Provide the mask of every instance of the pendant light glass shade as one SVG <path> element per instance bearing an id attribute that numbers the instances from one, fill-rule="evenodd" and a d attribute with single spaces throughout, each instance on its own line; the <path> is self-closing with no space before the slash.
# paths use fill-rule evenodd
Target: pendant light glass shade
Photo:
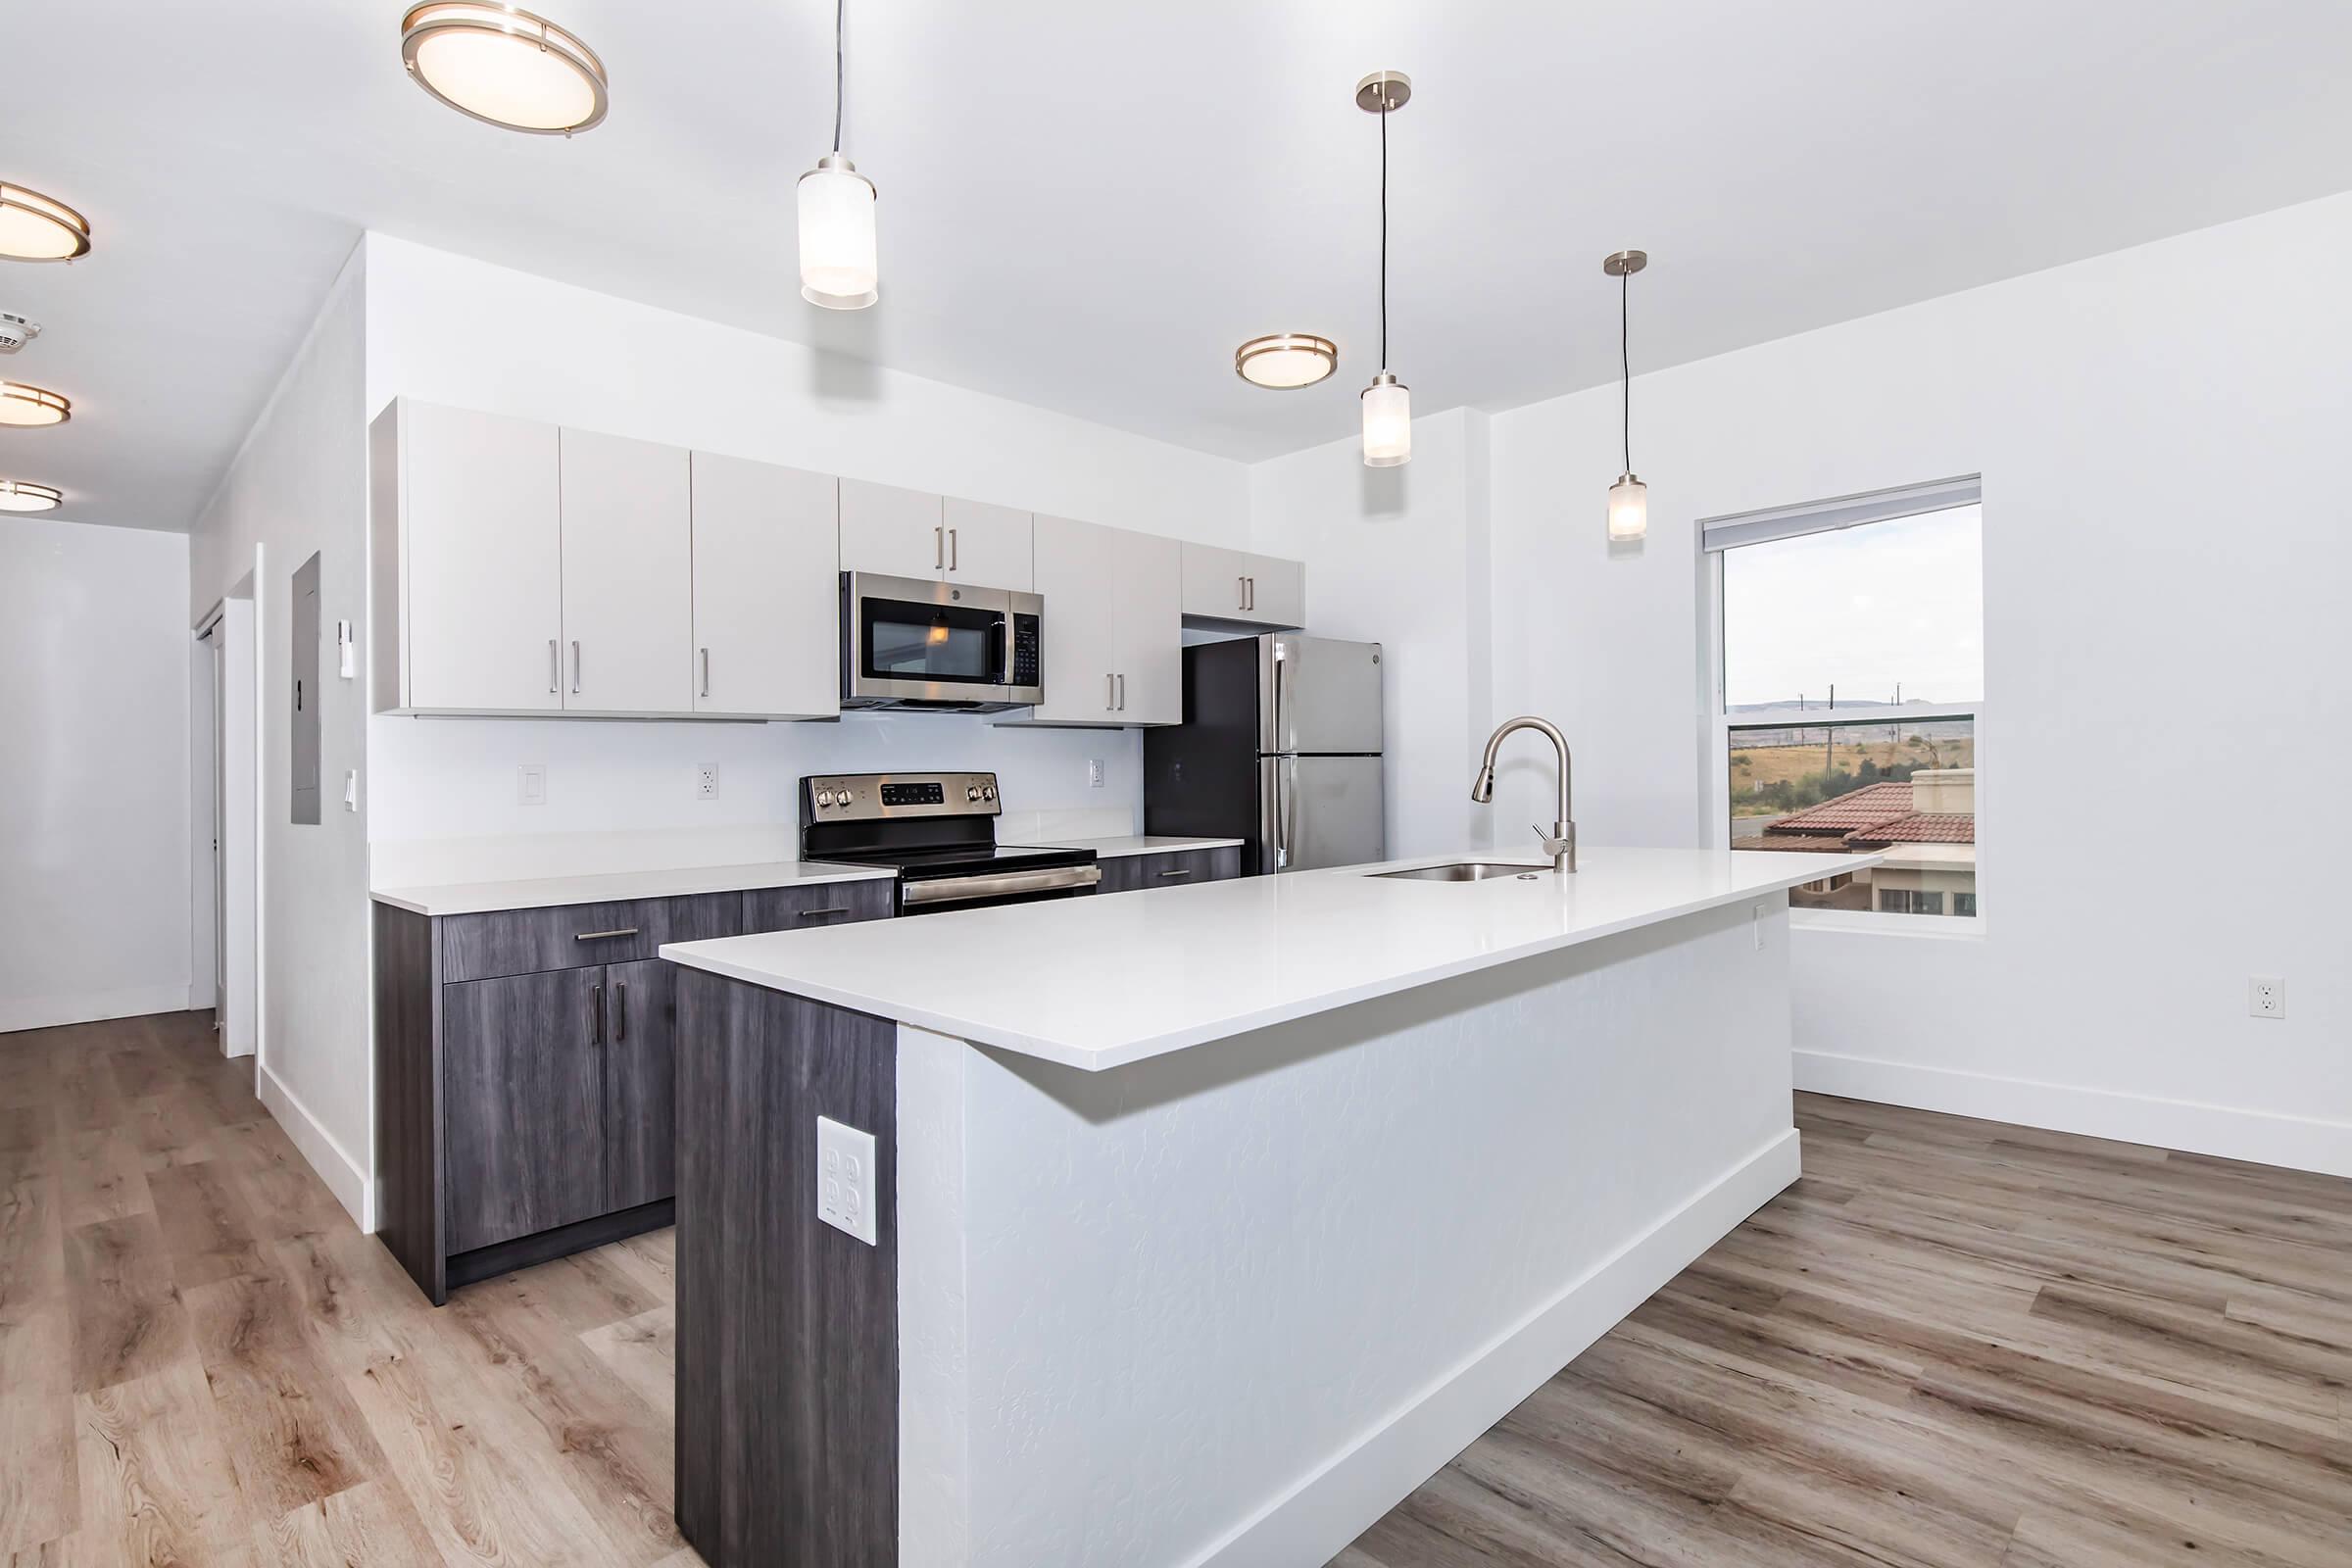
<path id="1" fill-rule="evenodd" d="M 1646 532 L 1646 486 L 1639 477 L 1627 472 L 1609 489 L 1607 512 L 1608 539 L 1612 542 L 1629 542 L 1642 539 Z"/>
<path id="2" fill-rule="evenodd" d="M 803 176 L 798 187 L 798 217 L 802 296 L 810 303 L 833 311 L 868 308 L 878 300 L 878 241 L 875 209 L 877 190 L 846 158 L 835 152 L 820 159 L 817 168 Z"/>
<path id="3" fill-rule="evenodd" d="M 0 479 L 0 512 L 17 513 L 35 513 L 55 510 L 62 502 L 62 492 L 55 487 L 11 479 Z"/>
<path id="4" fill-rule="evenodd" d="M 0 258 L 23 261 L 70 261 L 90 250 L 90 228 L 87 220 L 73 209 L 53 199 L 16 185 L 0 182 Z"/>
<path id="5" fill-rule="evenodd" d="M 66 398 L 55 392 L 19 383 L 0 381 L 0 425 L 32 427 L 61 424 L 71 417 L 71 404 Z"/>
<path id="6" fill-rule="evenodd" d="M 607 78 L 601 60 L 577 37 L 533 13 L 482 0 L 429 0 L 411 9 L 403 19 L 402 58 L 411 77 L 432 96 L 470 118 L 526 133 L 569 135 L 602 122 L 609 107 Z"/>
<path id="7" fill-rule="evenodd" d="M 1361 394 L 1363 457 L 1366 466 L 1378 467 L 1397 466 L 1409 461 L 1411 444 L 1410 389 L 1384 370 Z"/>

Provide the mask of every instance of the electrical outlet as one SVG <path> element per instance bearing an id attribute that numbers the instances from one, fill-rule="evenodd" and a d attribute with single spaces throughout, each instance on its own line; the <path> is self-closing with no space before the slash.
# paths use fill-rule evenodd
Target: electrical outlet
<path id="1" fill-rule="evenodd" d="M 821 1116 L 817 1117 L 817 1211 L 819 1219 L 871 1246 L 878 1244 L 875 1211 L 875 1141 L 873 1135 Z"/>
<path id="2" fill-rule="evenodd" d="M 1091 788 L 1102 788 L 1104 784 L 1104 762 L 1099 759 L 1089 759 L 1088 763 L 1088 780 Z"/>
<path id="3" fill-rule="evenodd" d="M 2283 979 L 2278 977 L 2256 977 L 2249 979 L 2249 1011 L 2251 1016 L 2262 1018 L 2282 1018 L 2285 1014 Z"/>
<path id="4" fill-rule="evenodd" d="M 545 764 L 521 764 L 518 769 L 518 803 L 523 806 L 544 806 L 547 799 L 547 783 Z"/>
<path id="5" fill-rule="evenodd" d="M 714 764 L 703 764 L 697 768 L 697 794 L 700 799 L 715 799 L 718 795 L 718 770 Z"/>
<path id="6" fill-rule="evenodd" d="M 1764 951 L 1765 943 L 1764 933 L 1767 905 L 1759 904 L 1752 906 L 1752 926 L 1754 951 Z"/>

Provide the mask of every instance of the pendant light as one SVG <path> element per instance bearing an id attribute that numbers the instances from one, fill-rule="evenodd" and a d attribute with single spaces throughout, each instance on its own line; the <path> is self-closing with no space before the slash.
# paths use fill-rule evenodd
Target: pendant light
<path id="1" fill-rule="evenodd" d="M 90 247 L 90 225 L 85 218 L 61 202 L 23 187 L 0 181 L 0 258 L 21 261 L 69 261 L 87 253 Z"/>
<path id="2" fill-rule="evenodd" d="M 1402 73 L 1377 72 L 1359 80 L 1353 96 L 1358 107 L 1379 117 L 1381 144 L 1380 218 L 1380 300 L 1381 341 L 1380 369 L 1359 397 L 1362 414 L 1363 462 L 1369 466 L 1394 466 L 1410 459 L 1410 391 L 1388 368 L 1387 259 L 1388 255 L 1388 178 L 1387 117 L 1409 101 L 1412 84 Z"/>
<path id="3" fill-rule="evenodd" d="M 20 383 L 0 381 L 0 425 L 34 427 L 61 424 L 71 417 L 71 402 L 56 392 Z"/>
<path id="4" fill-rule="evenodd" d="M 62 492 L 55 487 L 0 477 L 0 512 L 15 513 L 35 513 L 55 510 L 62 502 Z"/>
<path id="5" fill-rule="evenodd" d="M 402 59 L 410 77 L 437 100 L 477 121 L 527 133 L 568 136 L 601 123 L 609 108 L 608 81 L 601 59 L 573 34 L 535 14 L 490 0 L 428 0 L 411 8 L 402 21 Z"/>
<path id="6" fill-rule="evenodd" d="M 1642 540 L 1646 534 L 1646 486 L 1632 470 L 1630 452 L 1630 277 L 1647 265 L 1646 253 L 1636 248 L 1612 254 L 1603 261 L 1604 273 L 1621 281 L 1621 366 L 1623 373 L 1623 416 L 1624 471 L 1608 493 L 1607 537 L 1613 544 Z"/>
<path id="7" fill-rule="evenodd" d="M 1277 333 L 1254 338 L 1243 344 L 1235 353 L 1236 374 L 1255 385 L 1272 389 L 1297 389 L 1319 382 L 1333 373 L 1337 363 L 1337 344 L 1318 335 L 1303 333 Z"/>
<path id="8" fill-rule="evenodd" d="M 846 0 L 836 0 L 836 108 L 832 148 L 799 182 L 797 195 L 802 295 L 809 303 L 831 310 L 858 310 L 872 306 L 878 300 L 878 247 L 875 209 L 877 190 L 841 152 L 844 84 L 843 30 Z"/>

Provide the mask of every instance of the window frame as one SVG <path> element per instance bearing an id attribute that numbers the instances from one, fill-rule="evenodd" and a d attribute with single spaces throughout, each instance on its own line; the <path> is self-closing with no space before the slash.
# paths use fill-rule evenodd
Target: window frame
<path id="1" fill-rule="evenodd" d="M 1861 715 L 1841 719 L 1835 709 L 1816 707 L 1760 709 L 1733 714 L 1727 710 L 1724 556 L 1741 543 L 1710 550 L 1705 542 L 1709 529 L 1727 518 L 1702 518 L 1692 535 L 1702 588 L 1700 628 L 1702 684 L 1701 842 L 1713 849 L 1732 851 L 1730 737 L 1735 730 L 1884 723 Z M 1969 940 L 1981 939 L 1986 932 L 1985 915 L 1917 914 L 1869 911 L 1790 908 L 1791 929 Z M 1988 705 L 1983 701 L 1904 710 L 1903 718 L 1930 721 L 1969 720 L 1973 726 L 1977 817 L 1986 815 L 1984 760 L 1993 726 L 1987 722 Z M 1777 537 L 1832 531 L 1969 505 L 1984 506 L 1980 480 L 1972 478 L 1979 488 L 1973 498 L 1948 499 L 1961 481 L 1946 480 L 1915 487 L 1916 494 L 1936 503 L 1908 512 L 1892 510 L 1861 521 L 1826 521 L 1817 528 L 1788 530 Z M 1786 518 L 1816 510 L 1826 516 L 1847 515 L 1850 497 L 1824 501 L 1812 508 L 1776 508 L 1772 514 Z M 1979 908 L 1987 872 L 1983 840 L 1979 840 L 1976 875 Z M 1900 496 L 1905 491 L 1887 491 L 1876 495 Z"/>

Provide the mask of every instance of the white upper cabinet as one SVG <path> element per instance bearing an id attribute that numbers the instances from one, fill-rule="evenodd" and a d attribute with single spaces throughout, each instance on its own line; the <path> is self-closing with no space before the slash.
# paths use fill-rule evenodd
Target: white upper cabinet
<path id="1" fill-rule="evenodd" d="M 839 482 L 839 569 L 911 578 L 937 578 L 945 573 L 947 559 L 946 523 L 940 495 L 844 477 Z"/>
<path id="2" fill-rule="evenodd" d="M 1178 542 L 1039 514 L 1034 517 L 1035 585 L 1045 602 L 1042 672 L 1046 701 L 1030 710 L 1031 722 L 1110 726 L 1181 722 L 1182 710 L 1180 548 Z"/>
<path id="3" fill-rule="evenodd" d="M 1013 591 L 1033 591 L 1033 514 L 1029 512 L 950 497 L 944 500 L 943 516 L 946 532 L 946 575 L 948 580 Z"/>
<path id="4" fill-rule="evenodd" d="M 1291 629 L 1304 623 L 1303 564 L 1298 562 L 1186 542 L 1183 546 L 1183 614 L 1191 617 Z"/>
<path id="5" fill-rule="evenodd" d="M 374 578 L 374 706 L 379 710 L 518 712 L 562 710 L 563 573 L 557 429 L 550 424 L 403 401 L 386 408 L 370 429 L 370 476 Z"/>
<path id="6" fill-rule="evenodd" d="M 824 717 L 839 713 L 838 482 L 834 477 L 698 451 L 692 458 L 694 710 L 706 715 Z"/>
<path id="7" fill-rule="evenodd" d="M 694 710 L 690 652 L 693 646 L 691 490 L 689 454 L 685 449 L 565 428 L 560 431 L 564 710 L 578 712 L 647 714 L 685 713 Z"/>

